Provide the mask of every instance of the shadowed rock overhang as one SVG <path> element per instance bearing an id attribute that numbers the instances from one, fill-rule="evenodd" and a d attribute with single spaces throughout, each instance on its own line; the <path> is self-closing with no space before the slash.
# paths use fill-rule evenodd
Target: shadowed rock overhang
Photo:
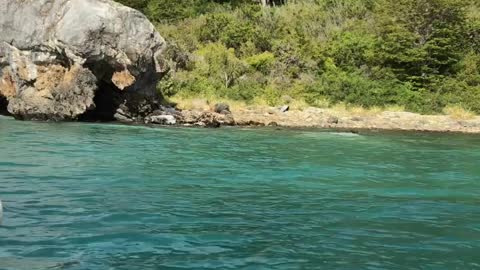
<path id="1" fill-rule="evenodd" d="M 163 70 L 161 55 L 166 43 L 144 15 L 137 11 L 108 0 L 13 0 L 0 2 L 0 71 L 0 113 L 6 113 L 5 109 L 18 119 L 35 120 L 53 120 L 57 121 L 70 120 L 114 120 L 115 111 L 121 106 L 133 116 L 141 117 L 152 111 L 162 98 L 155 89 Z"/>

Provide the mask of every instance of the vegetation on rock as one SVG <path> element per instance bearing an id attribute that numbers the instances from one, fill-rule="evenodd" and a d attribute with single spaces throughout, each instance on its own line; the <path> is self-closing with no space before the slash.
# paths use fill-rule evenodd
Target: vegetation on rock
<path id="1" fill-rule="evenodd" d="M 367 107 L 402 106 L 408 110 L 425 113 L 440 112 L 446 107 L 458 106 L 480 114 L 480 4 L 475 0 L 353 0 L 235 1 L 191 0 L 180 1 L 162 0 L 118 0 L 144 12 L 157 26 L 159 31 L 169 41 L 168 54 L 170 70 L 159 87 L 166 97 L 208 97 L 232 99 L 249 103 L 264 102 L 274 106 L 283 103 L 286 97 L 319 106 L 327 101 L 334 104 L 339 102 Z"/>

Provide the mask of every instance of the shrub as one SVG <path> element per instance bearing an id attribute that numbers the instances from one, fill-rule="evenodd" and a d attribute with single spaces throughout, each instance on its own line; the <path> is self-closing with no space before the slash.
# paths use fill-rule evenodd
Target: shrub
<path id="1" fill-rule="evenodd" d="M 313 0 L 275 1 L 277 6 L 263 9 L 253 1 L 245 0 L 229 1 L 189 0 L 177 2 L 166 0 L 121 0 L 121 2 L 142 10 L 153 21 L 157 23 L 159 30 L 170 43 L 165 54 L 171 70 L 158 87 L 166 96 L 213 96 L 251 102 L 259 101 L 272 105 L 277 105 L 282 102 L 281 96 L 287 95 L 314 106 L 324 106 L 329 103 L 344 103 L 366 108 L 395 106 L 422 113 L 442 112 L 445 106 L 457 105 L 480 114 L 480 5 L 478 1 L 468 0 Z"/>
<path id="2" fill-rule="evenodd" d="M 263 53 L 251 56 L 246 59 L 246 62 L 255 69 L 265 74 L 269 73 L 275 61 L 275 57 L 272 53 L 268 52 L 263 52 Z"/>

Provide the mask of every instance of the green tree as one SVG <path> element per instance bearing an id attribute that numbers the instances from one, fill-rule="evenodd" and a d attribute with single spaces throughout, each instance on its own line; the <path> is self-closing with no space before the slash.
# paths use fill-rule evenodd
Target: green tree
<path id="1" fill-rule="evenodd" d="M 440 78 L 452 74 L 454 65 L 459 62 L 464 48 L 463 44 L 466 21 L 462 1 L 450 0 L 388 0 L 380 7 L 379 20 L 379 37 L 377 59 L 381 65 L 393 69 L 398 75 L 399 79 L 413 82 L 419 87 L 427 87 L 429 83 Z"/>

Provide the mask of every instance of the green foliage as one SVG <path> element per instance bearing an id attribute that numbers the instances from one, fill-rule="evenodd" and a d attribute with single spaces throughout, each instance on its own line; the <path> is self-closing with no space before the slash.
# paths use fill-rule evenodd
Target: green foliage
<path id="1" fill-rule="evenodd" d="M 327 53 L 330 58 L 335 59 L 336 64 L 346 69 L 353 68 L 357 68 L 370 63 L 374 53 L 375 41 L 375 36 L 369 34 L 349 31 L 339 33 L 332 39 L 328 45 L 328 49 Z"/>
<path id="2" fill-rule="evenodd" d="M 251 56 L 251 57 L 246 58 L 246 62 L 255 69 L 265 74 L 269 73 L 270 69 L 271 70 L 272 66 L 275 62 L 275 56 L 270 52 L 263 52 L 263 53 Z"/>
<path id="3" fill-rule="evenodd" d="M 373 80 L 368 77 L 365 72 L 359 69 L 346 71 L 336 66 L 333 62 L 333 58 L 328 58 L 325 62 L 323 71 L 314 84 L 307 88 L 308 97 L 307 102 L 313 103 L 318 99 L 322 97 L 327 97 L 333 102 L 345 102 L 353 104 L 362 105 L 367 107 L 388 105 L 395 104 L 401 99 L 401 93 L 410 89 L 396 80 L 391 80 L 381 79 Z"/>
<path id="4" fill-rule="evenodd" d="M 412 82 L 421 88 L 427 88 L 442 76 L 451 76 L 453 66 L 460 60 L 464 47 L 465 29 L 466 21 L 461 2 L 453 0 L 398 0 L 384 6 L 383 11 L 379 16 L 380 36 L 378 47 L 378 60 L 385 66 L 395 69 L 400 79 Z"/>
<path id="5" fill-rule="evenodd" d="M 246 71 L 246 64 L 235 56 L 235 52 L 233 48 L 227 49 L 222 43 L 212 43 L 207 45 L 195 53 L 200 57 L 196 63 L 196 67 L 199 73 L 216 81 L 222 81 L 225 87 L 228 88 L 235 84 L 239 77 L 243 75 Z"/>
<path id="6" fill-rule="evenodd" d="M 160 32 L 170 42 L 165 55 L 170 59 L 171 71 L 159 86 L 165 95 L 212 96 L 252 102 L 259 98 L 273 105 L 282 102 L 281 97 L 287 95 L 295 99 L 303 99 L 313 106 L 324 101 L 349 103 L 368 107 L 377 106 L 400 105 L 410 110 L 424 113 L 441 112 L 446 105 L 458 105 L 480 114 L 480 3 L 474 0 L 301 0 L 293 1 L 275 1 L 275 7 L 262 8 L 256 0 L 223 1 L 199 0 L 172 1 L 168 0 L 120 0 L 124 3 L 141 10 L 157 25 Z"/>
<path id="7" fill-rule="evenodd" d="M 224 13 L 219 13 L 217 14 L 213 14 L 207 15 L 205 19 L 206 21 L 201 30 L 199 36 L 201 41 L 206 42 L 214 42 L 219 41 L 226 28 L 230 25 L 234 23 L 235 18 L 232 14 Z"/>
<path id="8" fill-rule="evenodd" d="M 256 92 L 261 90 L 260 85 L 246 76 L 249 69 L 248 64 L 236 57 L 234 49 L 225 47 L 222 43 L 217 42 L 208 44 L 195 52 L 196 58 L 193 69 L 190 71 L 183 70 L 175 74 L 174 78 L 169 78 L 170 83 L 166 84 L 168 91 L 166 94 L 174 95 L 179 93 L 188 96 L 193 96 L 198 93 L 205 96 L 224 97 L 236 100 L 252 100 Z"/>

